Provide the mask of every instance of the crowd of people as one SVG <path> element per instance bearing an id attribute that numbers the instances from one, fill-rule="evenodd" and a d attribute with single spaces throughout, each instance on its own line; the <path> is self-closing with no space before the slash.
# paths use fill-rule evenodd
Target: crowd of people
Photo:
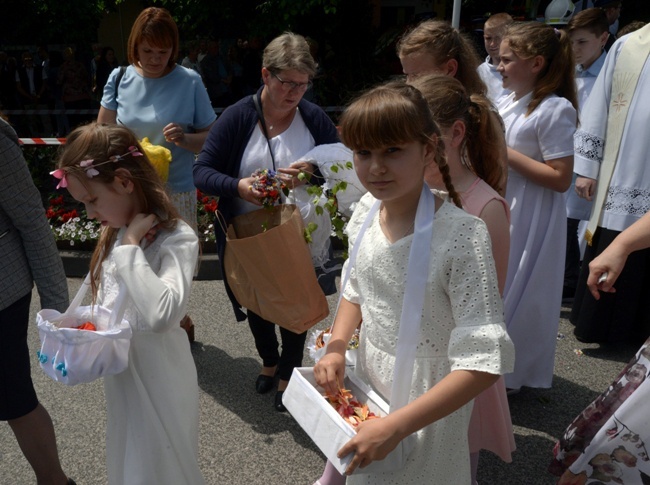
<path id="1" fill-rule="evenodd" d="M 276 390 L 274 410 L 286 412 L 284 397 L 294 369 L 302 366 L 307 332 L 297 333 L 244 307 L 232 291 L 224 262 L 229 240 L 224 229 L 238 217 L 259 209 L 265 196 L 253 174 L 264 168 L 290 189 L 322 182 L 324 173 L 313 150 L 347 149 L 362 191 L 346 227 L 350 258 L 343 264 L 339 303 L 325 351 L 313 366 L 316 383 L 325 392 L 336 395 L 347 372 L 353 372 L 392 406 L 388 416 L 359 424 L 356 435 L 339 450 L 339 457 L 353 454 L 344 475 L 328 460 L 317 485 L 403 483 L 476 484 L 479 451 L 490 450 L 508 463 L 516 449 L 508 402 L 523 388 L 551 388 L 561 304 L 572 304 L 571 320 L 578 340 L 591 343 L 646 342 L 618 380 L 574 421 L 549 456 L 550 469 L 562 484 L 601 482 L 596 460 L 625 451 L 626 468 L 616 483 L 637 483 L 650 472 L 644 450 L 613 448 L 610 429 L 624 417 L 635 437 L 648 436 L 647 419 L 636 419 L 644 408 L 632 405 L 648 393 L 637 363 L 648 356 L 650 271 L 648 137 L 643 135 L 650 116 L 642 101 L 650 91 L 650 25 L 638 25 L 612 43 L 610 31 L 622 4 L 616 0 L 595 0 L 593 7 L 576 12 L 564 25 L 514 21 L 506 12 L 490 16 L 483 29 L 487 57 L 483 63 L 469 38 L 443 20 L 426 20 L 402 35 L 396 51 L 405 76 L 368 89 L 347 106 L 337 127 L 320 107 L 305 99 L 318 70 L 308 39 L 288 31 L 262 49 L 256 75 L 245 80 L 246 62 L 235 49 L 224 62 L 217 41 L 191 44 L 179 66 L 179 33 L 169 12 L 159 8 L 146 8 L 134 22 L 128 42 L 128 67 L 118 69 L 111 50 L 103 50 L 97 64 L 97 86 L 103 83 L 98 120 L 72 129 L 52 175 L 104 228 L 90 266 L 93 300 L 111 308 L 121 286 L 129 295 L 126 315 L 133 331 L 127 371 L 104 378 L 108 419 L 106 456 L 109 483 L 204 483 L 198 461 L 198 384 L 186 331 L 192 324 L 186 309 L 199 250 L 196 228 L 195 189 L 219 197 L 220 224 L 214 224 L 225 284 L 237 321 L 247 320 L 262 364 L 254 386 L 258 394 Z M 0 301 L 1 343 L 17 372 L 8 380 L 1 376 L 0 419 L 8 420 L 39 480 L 72 484 L 59 465 L 51 420 L 37 400 L 30 377 L 26 333 L 32 277 L 45 304 L 62 309 L 68 297 L 65 285 L 53 292 L 53 283 L 64 279 L 47 236 L 36 234 L 45 219 L 19 206 L 32 188 L 11 127 L 2 121 L 0 163 L 26 189 L 0 198 L 0 246 L 24 255 L 25 286 Z M 84 69 L 70 49 L 59 69 L 62 102 L 83 107 L 92 97 L 80 81 Z M 139 144 L 144 136 L 173 153 L 167 181 L 161 180 Z M 408 440 L 410 450 L 402 468 L 388 470 L 372 467 Z M 18 92 L 34 105 L 40 103 L 49 77 L 37 75 L 32 89 Z M 346 366 L 347 342 L 360 330 L 355 369 Z M 34 425 L 47 429 L 48 441 L 37 447 L 27 438 Z M 16 258 L 3 250 L 0 269 L 15 272 Z M 329 278 L 318 279 L 325 295 L 338 291 Z M 217 118 L 213 106 L 233 103 Z M 35 252 L 38 243 L 50 252 Z"/>
<path id="2" fill-rule="evenodd" d="M 5 111 L 38 110 L 43 113 L 31 115 L 15 113 L 9 116 L 18 134 L 24 137 L 35 136 L 44 137 L 55 136 L 64 137 L 77 126 L 95 118 L 92 112 L 100 107 L 105 87 L 111 73 L 121 65 L 126 66 L 130 63 L 128 58 L 121 63 L 112 47 L 92 44 L 92 56 L 78 55 L 73 47 L 50 51 L 47 46 L 41 46 L 33 50 L 23 51 L 17 57 L 0 50 L 0 109 Z M 212 107 L 223 109 L 245 96 L 256 92 L 260 82 L 262 44 L 258 37 L 248 40 L 240 38 L 226 48 L 217 40 L 189 41 L 179 45 L 172 61 L 198 73 L 207 89 Z M 48 110 L 67 110 L 76 112 L 51 114 Z"/>

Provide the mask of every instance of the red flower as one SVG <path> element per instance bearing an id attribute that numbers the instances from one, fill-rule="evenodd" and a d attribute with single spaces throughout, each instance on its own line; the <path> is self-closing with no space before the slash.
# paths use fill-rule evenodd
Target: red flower
<path id="1" fill-rule="evenodd" d="M 63 205 L 64 201 L 62 194 L 61 196 L 59 196 L 50 200 L 50 205 L 53 206 Z"/>
<path id="2" fill-rule="evenodd" d="M 71 219 L 78 217 L 77 211 L 73 209 L 72 211 L 65 213 L 61 215 L 62 222 L 64 222 L 64 223 L 70 220 Z"/>
<path id="3" fill-rule="evenodd" d="M 46 215 L 47 219 L 51 219 L 56 217 L 57 215 L 57 213 L 53 210 L 50 208 L 48 208 L 46 212 Z"/>
<path id="4" fill-rule="evenodd" d="M 216 212 L 218 205 L 216 200 L 212 200 L 211 202 L 207 203 L 205 203 L 204 207 L 207 213 L 208 212 L 212 213 Z"/>

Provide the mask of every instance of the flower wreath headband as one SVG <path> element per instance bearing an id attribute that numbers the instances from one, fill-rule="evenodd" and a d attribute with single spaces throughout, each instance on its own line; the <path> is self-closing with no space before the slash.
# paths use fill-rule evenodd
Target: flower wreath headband
<path id="1" fill-rule="evenodd" d="M 96 163 L 93 159 L 82 160 L 78 163 L 79 167 L 85 171 L 87 177 L 91 179 L 97 175 L 99 175 L 99 171 L 94 167 L 97 167 L 109 163 L 117 163 L 125 157 L 129 155 L 136 156 L 143 156 L 143 155 L 136 146 L 130 146 L 129 151 L 121 155 L 115 155 L 108 158 L 108 160 Z M 66 176 L 67 176 L 67 172 L 65 168 L 60 168 L 49 173 L 60 181 L 55 189 L 66 188 L 68 184 Z"/>

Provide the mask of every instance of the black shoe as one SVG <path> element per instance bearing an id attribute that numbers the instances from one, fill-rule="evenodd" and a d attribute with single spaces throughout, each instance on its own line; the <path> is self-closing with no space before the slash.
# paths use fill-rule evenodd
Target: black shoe
<path id="1" fill-rule="evenodd" d="M 279 412 L 286 412 L 287 410 L 282 401 L 282 398 L 284 391 L 278 391 L 275 396 L 274 405 L 275 409 Z"/>
<path id="2" fill-rule="evenodd" d="M 256 381 L 255 385 L 257 393 L 263 394 L 267 393 L 273 389 L 275 381 L 275 377 L 271 376 L 259 375 Z"/>
<path id="3" fill-rule="evenodd" d="M 67 485 L 76 485 L 76 483 L 73 479 L 69 478 L 68 479 Z"/>

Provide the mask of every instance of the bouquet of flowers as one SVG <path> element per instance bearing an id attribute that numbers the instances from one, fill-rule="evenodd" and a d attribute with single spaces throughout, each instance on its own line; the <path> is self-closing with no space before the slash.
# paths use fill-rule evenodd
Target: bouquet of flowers
<path id="1" fill-rule="evenodd" d="M 199 237 L 203 242 L 212 242 L 216 241 L 214 228 L 215 214 L 218 207 L 218 197 L 206 195 L 198 189 L 196 190 L 197 204 L 197 225 Z"/>
<path id="2" fill-rule="evenodd" d="M 259 199 L 264 208 L 271 209 L 280 198 L 285 186 L 281 179 L 275 171 L 267 169 L 258 169 L 250 175 L 255 178 L 255 179 L 251 186 L 251 190 L 254 189 L 262 193 L 262 195 Z"/>

